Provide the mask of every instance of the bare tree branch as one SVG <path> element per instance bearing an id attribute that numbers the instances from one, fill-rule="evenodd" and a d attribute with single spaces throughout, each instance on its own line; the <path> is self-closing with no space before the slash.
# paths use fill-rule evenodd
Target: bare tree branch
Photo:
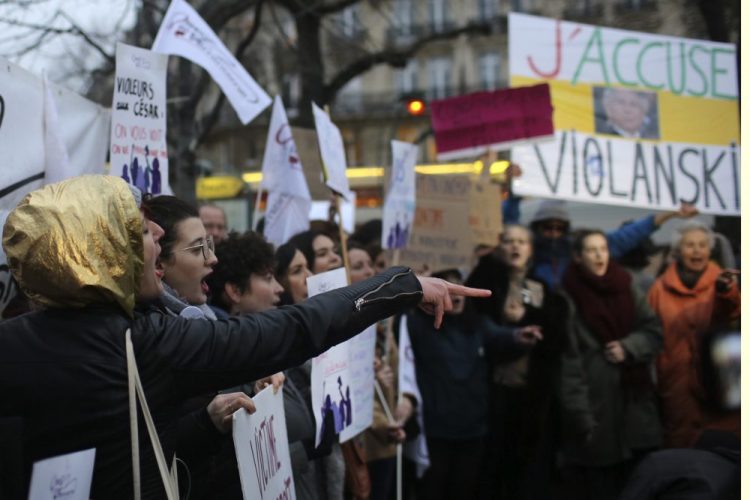
<path id="1" fill-rule="evenodd" d="M 361 0 L 339 0 L 329 4 L 325 4 L 321 5 L 316 9 L 318 13 L 322 16 L 337 13 L 353 5 L 361 2 Z"/>
<path id="2" fill-rule="evenodd" d="M 473 22 L 464 26 L 445 31 L 435 33 L 416 40 L 411 44 L 401 49 L 386 49 L 382 51 L 369 54 L 355 61 L 337 73 L 328 84 L 324 84 L 322 95 L 322 104 L 329 104 L 340 90 L 351 80 L 376 65 L 385 63 L 395 67 L 404 67 L 410 58 L 414 56 L 424 45 L 440 40 L 449 40 L 464 34 L 490 35 L 491 31 L 491 25 L 484 22 Z"/>
<path id="3" fill-rule="evenodd" d="M 115 56 L 107 52 L 101 45 L 94 41 L 90 35 L 89 35 L 74 22 L 66 13 L 62 12 L 61 14 L 71 25 L 74 32 L 81 36 L 82 39 L 93 48 L 108 62 L 113 65 L 115 64 Z"/>

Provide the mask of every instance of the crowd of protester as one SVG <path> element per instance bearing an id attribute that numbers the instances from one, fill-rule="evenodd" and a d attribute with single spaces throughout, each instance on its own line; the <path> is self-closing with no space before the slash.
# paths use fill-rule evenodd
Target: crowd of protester
<path id="1" fill-rule="evenodd" d="M 165 455 L 180 458 L 179 483 L 183 499 L 243 498 L 231 436 L 232 414 L 237 410 L 255 411 L 251 397 L 268 385 L 282 391 L 296 498 L 307 500 L 396 499 L 397 445 L 425 435 L 431 466 L 419 473 L 405 460 L 403 499 L 563 499 L 732 498 L 739 493 L 739 407 L 722 396 L 727 382 L 711 351 L 714 344 L 739 331 L 740 297 L 737 268 L 712 255 L 717 237 L 690 206 L 636 220 L 610 232 L 575 227 L 563 201 L 544 201 L 527 228 L 517 223 L 518 207 L 512 207 L 496 246 L 483 249 L 472 270 L 433 269 L 430 278 L 388 270 L 389 253 L 379 247 L 380 227 L 376 220 L 363 225 L 342 243 L 332 222 L 319 222 L 275 249 L 257 232 L 228 232 L 225 213 L 216 205 L 193 206 L 173 196 L 146 197 L 113 177 L 85 177 L 43 188 L 31 194 L 9 217 L 2 240 L 12 274 L 33 312 L 0 322 L 0 497 L 23 497 L 33 461 L 89 447 L 98 448 L 91 498 L 132 498 L 134 485 L 130 435 L 125 330 L 129 330 L 137 363 Z M 344 444 L 337 441 L 331 412 L 325 414 L 319 445 L 311 396 L 311 358 L 376 322 L 373 426 Z M 140 424 L 140 488 L 144 498 L 162 498 L 163 485 L 144 424 Z M 351 288 L 308 298 L 306 278 L 342 266 L 345 242 Z M 400 323 L 408 327 L 421 399 L 398 388 Z M 668 218 L 683 218 L 658 276 L 646 267 L 659 252 L 649 238 Z M 350 299 L 366 293 L 398 298 L 355 312 Z M 426 311 L 441 309 L 450 301 L 440 327 Z M 470 291 L 462 286 L 493 291 L 491 297 Z"/>

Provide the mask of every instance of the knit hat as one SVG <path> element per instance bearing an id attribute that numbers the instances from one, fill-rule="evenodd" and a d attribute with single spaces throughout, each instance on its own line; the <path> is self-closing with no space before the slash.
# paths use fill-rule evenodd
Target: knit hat
<path id="1" fill-rule="evenodd" d="M 538 225 L 543 221 L 550 220 L 559 220 L 565 222 L 566 226 L 566 233 L 570 225 L 570 216 L 567 207 L 567 203 L 563 200 L 558 200 L 552 199 L 543 201 L 534 215 L 531 221 L 531 229 L 536 230 Z"/>

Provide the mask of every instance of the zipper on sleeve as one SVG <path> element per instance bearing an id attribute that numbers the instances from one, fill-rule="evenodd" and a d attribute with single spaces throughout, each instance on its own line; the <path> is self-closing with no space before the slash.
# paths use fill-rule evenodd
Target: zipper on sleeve
<path id="1" fill-rule="evenodd" d="M 422 293 L 421 291 L 413 292 L 404 292 L 388 297 L 379 297 L 368 300 L 366 298 L 379 291 L 384 287 L 393 283 L 396 278 L 408 275 L 412 271 L 406 271 L 394 275 L 387 281 L 378 286 L 377 288 L 366 293 L 361 297 L 356 299 L 354 303 L 356 311 L 360 311 L 365 304 L 381 300 L 391 300 L 399 297 L 413 295 Z"/>

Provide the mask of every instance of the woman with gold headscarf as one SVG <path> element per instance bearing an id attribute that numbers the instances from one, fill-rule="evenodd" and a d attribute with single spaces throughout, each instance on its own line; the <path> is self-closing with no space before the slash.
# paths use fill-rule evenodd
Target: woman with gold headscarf
<path id="1" fill-rule="evenodd" d="M 133 497 L 125 332 L 130 329 L 135 358 L 159 439 L 167 457 L 173 456 L 176 406 L 184 398 L 266 376 L 299 363 L 356 334 L 372 323 L 417 303 L 435 311 L 438 323 L 452 293 L 482 293 L 415 276 L 406 268 L 396 268 L 357 285 L 322 294 L 297 305 L 226 321 L 206 322 L 166 316 L 157 312 L 136 310 L 136 303 L 155 299 L 161 291 L 160 275 L 155 266 L 162 230 L 139 210 L 139 198 L 122 179 L 105 176 L 83 176 L 44 187 L 29 194 L 8 216 L 2 240 L 11 272 L 26 295 L 44 309 L 0 323 L 0 417 L 19 417 L 23 422 L 23 455 L 26 485 L 32 464 L 40 459 L 90 448 L 97 448 L 91 497 L 101 499 Z M 161 497 L 163 492 L 151 447 L 143 431 L 140 441 L 141 492 L 145 498 Z"/>

